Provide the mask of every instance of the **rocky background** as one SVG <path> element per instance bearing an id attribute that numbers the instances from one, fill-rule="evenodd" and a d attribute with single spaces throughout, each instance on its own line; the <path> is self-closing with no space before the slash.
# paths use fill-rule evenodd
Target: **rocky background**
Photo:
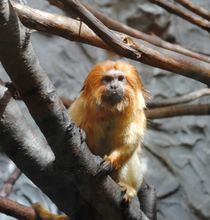
<path id="1" fill-rule="evenodd" d="M 143 160 L 149 182 L 155 185 L 158 197 L 158 220 L 210 220 L 210 124 L 210 118 L 206 116 L 186 116 L 159 120 L 154 121 L 161 124 L 161 130 L 148 130 L 144 143 L 144 152 L 145 156 Z M 88 2 L 110 16 L 131 26 L 137 29 L 142 30 L 148 33 L 153 32 L 167 40 L 178 43 L 190 49 L 203 52 L 208 54 L 210 49 L 210 35 L 206 32 L 195 26 L 175 16 L 168 13 L 161 8 L 150 3 L 146 0 L 113 0 L 89 0 Z M 73 99 L 78 93 L 81 87 L 82 82 L 93 64 L 99 61 L 109 58 L 109 54 L 102 50 L 86 45 L 68 41 L 58 37 L 40 34 L 35 31 L 32 35 L 33 45 L 42 65 L 55 85 L 59 94 Z M 176 96 L 193 91 L 204 86 L 203 84 L 162 70 L 153 68 L 136 62 L 132 62 L 138 69 L 142 76 L 145 85 L 155 99 L 162 99 Z M 33 202 L 39 201 L 52 211 L 56 211 L 56 208 L 23 174 L 15 185 L 11 198 L 23 204 L 30 204 Z M 13 169 L 13 164 L 1 151 L 0 156 L 0 186 Z M 47 1 L 40 0 L 34 1 L 28 0 L 28 4 L 33 7 L 49 11 L 61 12 L 54 7 L 48 5 Z M 194 0 L 192 1 L 210 10 L 210 1 L 204 0 Z M 0 65 L 0 77 L 5 80 L 9 79 Z M 4 220 L 15 219 L 0 214 L 0 219 Z M 196 102 L 209 102 L 210 98 L 206 97 Z M 21 107 L 27 112 L 23 104 L 20 104 Z"/>

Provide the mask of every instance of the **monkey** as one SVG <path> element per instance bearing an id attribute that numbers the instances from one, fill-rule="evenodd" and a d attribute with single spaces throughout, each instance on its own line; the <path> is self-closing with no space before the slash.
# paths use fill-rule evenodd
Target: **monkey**
<path id="1" fill-rule="evenodd" d="M 123 61 L 105 61 L 94 66 L 87 77 L 81 90 L 80 94 L 69 108 L 69 115 L 78 127 L 82 128 L 85 132 L 87 137 L 86 141 L 92 153 L 100 156 L 111 163 L 113 170 L 112 177 L 125 191 L 124 200 L 128 201 L 137 194 L 137 192 L 141 185 L 143 179 L 143 175 L 141 171 L 141 166 L 139 158 L 139 153 L 141 150 L 141 144 L 145 132 L 146 120 L 144 110 L 146 106 L 144 96 L 146 93 L 141 79 L 136 69 L 128 63 Z"/>
<path id="2" fill-rule="evenodd" d="M 144 111 L 146 106 L 145 99 L 148 93 L 144 87 L 140 76 L 134 66 L 124 61 L 113 61 L 107 60 L 95 65 L 90 72 L 85 80 L 79 95 L 73 102 L 68 110 L 69 115 L 73 122 L 86 133 L 86 142 L 91 152 L 102 157 L 104 162 L 111 164 L 112 169 L 111 176 L 122 188 L 124 192 L 123 199 L 126 203 L 130 202 L 133 197 L 136 196 L 143 182 L 143 174 L 140 161 L 141 145 L 144 136 L 146 125 L 146 117 Z M 33 207 L 38 211 L 41 217 L 46 216 L 46 211 L 41 209 L 40 206 L 35 204 Z M 59 216 L 51 217 L 52 220 L 59 220 Z M 152 208 L 154 201 L 151 201 Z M 41 218 L 46 220 L 48 218 Z"/>

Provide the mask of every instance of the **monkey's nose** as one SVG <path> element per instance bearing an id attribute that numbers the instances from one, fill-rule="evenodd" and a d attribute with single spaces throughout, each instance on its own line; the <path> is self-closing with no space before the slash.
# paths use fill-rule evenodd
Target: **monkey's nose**
<path id="1" fill-rule="evenodd" d="M 114 84 L 112 84 L 111 86 L 110 84 L 110 89 L 113 90 L 117 90 L 118 86 Z"/>

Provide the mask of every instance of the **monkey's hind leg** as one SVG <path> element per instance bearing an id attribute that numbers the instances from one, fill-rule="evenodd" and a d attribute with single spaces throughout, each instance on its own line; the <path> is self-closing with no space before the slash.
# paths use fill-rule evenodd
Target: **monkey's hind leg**
<path id="1" fill-rule="evenodd" d="M 70 220 L 70 218 L 68 216 L 64 215 L 58 215 L 50 213 L 49 211 L 44 208 L 43 207 L 40 203 L 34 203 L 32 206 L 37 214 L 39 218 L 39 219 L 44 220 Z"/>

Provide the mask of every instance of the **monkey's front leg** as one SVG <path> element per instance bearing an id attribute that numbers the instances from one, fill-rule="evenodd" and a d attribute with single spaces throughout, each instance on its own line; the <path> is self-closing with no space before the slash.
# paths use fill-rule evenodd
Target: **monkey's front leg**
<path id="1" fill-rule="evenodd" d="M 137 191 L 133 185 L 132 186 L 131 182 L 136 182 L 136 177 L 130 172 L 133 172 L 134 168 L 131 168 L 131 167 L 133 163 L 128 161 L 130 160 L 128 159 L 132 160 L 131 156 L 132 156 L 134 152 L 129 149 L 130 148 L 126 146 L 126 147 L 119 148 L 113 151 L 107 156 L 105 156 L 102 165 L 102 170 L 104 166 L 105 167 L 108 168 L 108 164 L 111 168 L 111 172 L 109 173 L 115 181 L 117 181 L 123 190 L 124 195 L 123 196 L 123 201 L 127 203 L 129 203 L 133 197 L 137 195 Z M 124 172 L 125 167 L 127 167 L 128 168 L 126 172 Z M 133 181 L 130 180 L 130 179 L 132 175 Z M 136 160 L 136 159 L 132 159 L 134 160 Z M 120 177 L 123 176 L 123 178 Z M 120 174 L 123 173 L 125 174 Z"/>
<path id="2" fill-rule="evenodd" d="M 100 167 L 97 174 L 99 176 L 101 176 L 113 173 L 113 172 L 115 173 L 119 170 L 129 157 L 127 153 L 124 153 L 127 151 L 122 149 L 118 150 L 118 149 L 113 151 L 107 156 L 106 154 L 103 159 L 103 160 L 100 165 Z"/>
<path id="3" fill-rule="evenodd" d="M 131 157 L 136 149 L 136 147 L 124 146 L 122 147 L 120 147 L 112 151 L 109 155 L 105 155 L 104 157 L 104 161 L 109 161 L 112 166 L 113 170 L 117 172 L 118 170 L 124 166 Z"/>

